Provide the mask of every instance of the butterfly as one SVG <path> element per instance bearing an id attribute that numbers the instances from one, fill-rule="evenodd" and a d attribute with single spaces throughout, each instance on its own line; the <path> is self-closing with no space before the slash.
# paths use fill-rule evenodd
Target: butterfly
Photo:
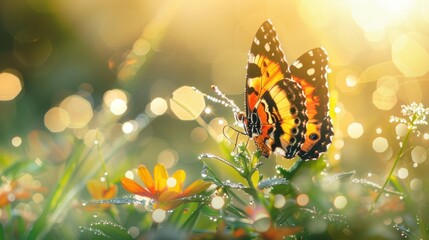
<path id="1" fill-rule="evenodd" d="M 329 98 L 327 82 L 328 64 L 328 57 L 326 51 L 322 48 L 315 48 L 306 52 L 289 66 L 282 50 L 275 30 L 271 22 L 267 20 L 259 28 L 252 43 L 248 58 L 245 93 L 245 112 L 237 113 L 236 118 L 243 123 L 246 134 L 254 140 L 262 155 L 268 158 L 273 152 L 287 158 L 293 158 L 297 155 L 304 160 L 317 159 L 321 153 L 326 152 L 327 148 L 332 141 L 333 134 L 333 127 L 329 112 Z"/>

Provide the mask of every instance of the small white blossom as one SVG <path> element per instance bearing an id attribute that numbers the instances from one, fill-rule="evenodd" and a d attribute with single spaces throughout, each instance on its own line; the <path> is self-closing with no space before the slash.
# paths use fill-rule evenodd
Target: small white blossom
<path id="1" fill-rule="evenodd" d="M 411 129 L 415 130 L 417 127 L 417 125 L 428 125 L 427 117 L 429 114 L 429 108 L 424 108 L 423 104 L 421 103 L 418 104 L 414 102 L 409 105 L 402 105 L 401 108 L 401 112 L 405 118 L 393 116 L 391 116 L 390 121 L 391 122 L 402 123 L 407 124 L 407 126 Z"/>

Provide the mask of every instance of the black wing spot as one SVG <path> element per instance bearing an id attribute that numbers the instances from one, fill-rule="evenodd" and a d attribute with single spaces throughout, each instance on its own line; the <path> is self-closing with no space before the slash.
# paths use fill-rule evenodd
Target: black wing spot
<path id="1" fill-rule="evenodd" d="M 294 135 L 296 135 L 298 133 L 298 129 L 295 127 L 291 129 L 291 133 Z"/>
<path id="2" fill-rule="evenodd" d="M 247 69 L 247 76 L 248 78 L 252 78 L 261 77 L 262 75 L 260 67 L 257 64 L 253 63 L 249 63 Z"/>
<path id="3" fill-rule="evenodd" d="M 298 118 L 295 118 L 294 122 L 297 126 L 298 125 L 301 123 L 301 120 Z"/>
<path id="4" fill-rule="evenodd" d="M 295 106 L 291 106 L 290 110 L 290 114 L 294 116 L 297 114 L 297 108 Z"/>

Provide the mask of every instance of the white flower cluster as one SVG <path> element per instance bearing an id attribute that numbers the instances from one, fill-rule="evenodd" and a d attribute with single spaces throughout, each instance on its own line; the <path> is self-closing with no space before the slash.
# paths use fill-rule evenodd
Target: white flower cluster
<path id="1" fill-rule="evenodd" d="M 402 105 L 401 108 L 401 112 L 406 118 L 391 116 L 390 121 L 391 122 L 403 123 L 408 125 L 408 127 L 414 130 L 417 128 L 417 125 L 428 125 L 427 117 L 429 114 L 429 108 L 424 108 L 423 104 L 421 103 L 418 104 L 414 102 L 413 102 L 409 105 Z"/>

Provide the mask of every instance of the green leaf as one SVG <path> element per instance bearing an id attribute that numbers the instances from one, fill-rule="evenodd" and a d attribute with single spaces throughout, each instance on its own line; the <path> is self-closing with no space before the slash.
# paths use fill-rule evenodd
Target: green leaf
<path id="1" fill-rule="evenodd" d="M 14 215 L 10 223 L 9 236 L 9 238 L 14 239 L 24 239 L 24 234 L 26 229 L 26 225 L 25 221 L 23 217 L 19 215 Z"/>
<path id="2" fill-rule="evenodd" d="M 344 172 L 331 175 L 325 177 L 324 182 L 331 183 L 335 182 L 336 181 L 343 181 L 348 180 L 357 172 L 355 171 L 351 171 L 347 172 Z"/>
<path id="3" fill-rule="evenodd" d="M 79 239 L 84 239 L 99 240 L 112 239 L 112 238 L 101 231 L 102 230 L 86 227 L 80 227 L 80 230 Z"/>
<path id="4" fill-rule="evenodd" d="M 6 239 L 5 232 L 4 228 L 2 224 L 0 224 L 0 239 Z"/>
<path id="5" fill-rule="evenodd" d="M 1 176 L 5 176 L 9 178 L 14 179 L 18 177 L 20 173 L 21 174 L 25 172 L 31 173 L 35 173 L 39 172 L 43 169 L 44 165 L 41 161 L 25 160 L 27 161 L 19 161 L 5 169 L 0 175 Z M 0 185 L 3 181 L 2 178 L 1 180 L 0 178 Z"/>
<path id="6" fill-rule="evenodd" d="M 40 216 L 35 222 L 28 233 L 27 238 L 30 239 L 43 238 L 50 230 L 53 224 L 55 219 L 50 219 L 51 215 L 56 209 L 60 203 L 64 194 L 67 185 L 72 177 L 82 156 L 83 150 L 85 149 L 85 145 L 81 142 L 80 142 L 67 161 L 67 165 L 65 171 L 62 175 L 61 179 L 59 179 L 49 197 L 46 201 L 46 203 Z"/>
<path id="7" fill-rule="evenodd" d="M 220 211 L 215 209 L 212 207 L 208 205 L 203 205 L 201 208 L 201 212 L 209 217 L 216 217 L 216 218 L 220 216 Z"/>
<path id="8" fill-rule="evenodd" d="M 229 204 L 226 209 L 226 211 L 227 211 L 237 216 L 238 217 L 242 218 L 246 218 L 248 217 L 245 211 L 242 210 L 230 204 Z"/>
<path id="9" fill-rule="evenodd" d="M 202 206 L 204 206 L 205 205 L 200 205 L 188 218 L 184 223 L 181 228 L 181 230 L 188 231 L 188 232 L 192 230 L 194 227 L 196 222 L 197 222 Z"/>
<path id="10" fill-rule="evenodd" d="M 258 188 L 261 190 L 267 188 L 276 186 L 281 185 L 286 185 L 286 186 L 290 185 L 290 181 L 285 178 L 270 178 L 259 182 Z"/>
<path id="11" fill-rule="evenodd" d="M 99 230 L 100 231 L 107 236 L 108 236 L 113 239 L 132 239 L 132 237 L 130 236 L 125 228 L 118 224 L 103 220 L 90 224 L 90 228 Z"/>

